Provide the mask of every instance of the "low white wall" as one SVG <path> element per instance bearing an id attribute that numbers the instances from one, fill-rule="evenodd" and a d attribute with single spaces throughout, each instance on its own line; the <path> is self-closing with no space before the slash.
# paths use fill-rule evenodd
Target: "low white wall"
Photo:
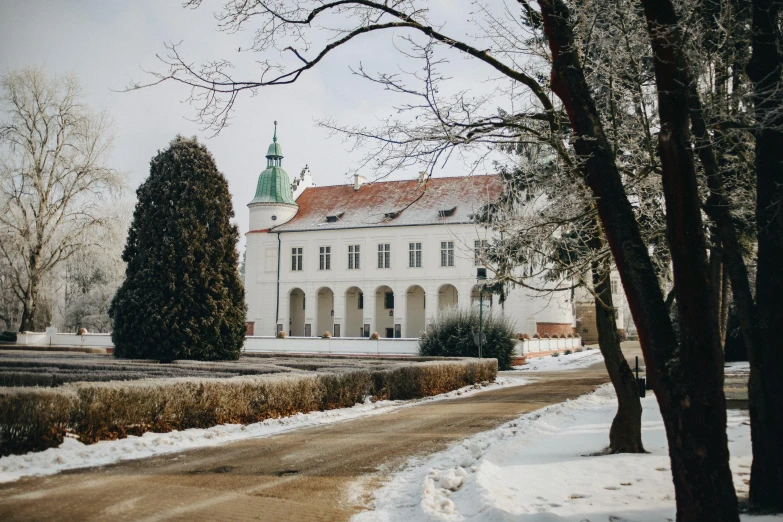
<path id="1" fill-rule="evenodd" d="M 549 339 L 545 338 L 539 339 L 526 339 L 518 343 L 518 351 L 521 344 L 521 353 L 525 354 L 533 352 L 539 352 L 559 350 L 570 349 L 575 349 L 581 347 L 581 338 L 575 337 L 577 338 L 553 338 Z"/>
<path id="2" fill-rule="evenodd" d="M 279 339 L 274 337 L 248 336 L 245 341 L 243 352 L 251 353 L 255 352 L 292 353 L 354 354 L 361 355 L 418 355 L 418 339 L 381 339 L 373 340 L 366 338 L 345 338 L 345 337 L 326 339 L 310 337 L 290 337 Z"/>
<path id="3" fill-rule="evenodd" d="M 247 336 L 244 344 L 243 352 L 254 353 L 268 352 L 275 353 L 313 353 L 336 354 L 377 355 L 418 355 L 418 339 L 398 339 L 338 338 L 324 339 L 316 337 L 288 337 L 284 339 L 262 336 Z M 113 347 L 110 334 L 87 334 L 81 335 L 69 333 L 27 333 L 18 334 L 17 343 L 21 345 L 38 346 Z M 518 356 L 533 352 L 573 349 L 581 347 L 581 338 L 570 338 L 548 339 L 527 339 L 523 341 L 517 341 L 516 350 Z"/>
<path id="4" fill-rule="evenodd" d="M 110 348 L 114 346 L 111 339 L 111 335 L 107 333 L 86 334 L 82 335 L 71 333 L 48 333 L 26 332 L 17 334 L 17 344 L 33 346 L 53 346 L 86 347 L 97 347 Z"/>

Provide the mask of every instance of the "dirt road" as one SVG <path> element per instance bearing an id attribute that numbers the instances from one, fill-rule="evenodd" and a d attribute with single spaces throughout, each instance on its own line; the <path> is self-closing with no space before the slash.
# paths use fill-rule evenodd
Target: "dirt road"
<path id="1" fill-rule="evenodd" d="M 370 487 L 379 475 L 378 471 L 395 469 L 412 456 L 422 456 L 442 449 L 454 442 L 495 427 L 523 413 L 590 392 L 608 379 L 602 368 L 552 374 L 530 385 L 518 387 L 500 387 L 470 397 L 419 405 L 387 414 L 321 427 L 300 430 L 277 436 L 101 467 L 67 472 L 48 477 L 23 479 L 17 482 L 0 485 L 0 520 L 302 520 L 345 520 L 362 508 L 361 498 L 350 498 L 348 484 L 364 481 Z"/>

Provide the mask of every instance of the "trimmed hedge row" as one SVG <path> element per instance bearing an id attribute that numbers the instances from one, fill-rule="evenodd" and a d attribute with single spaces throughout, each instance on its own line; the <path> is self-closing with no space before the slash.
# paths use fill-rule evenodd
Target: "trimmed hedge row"
<path id="1" fill-rule="evenodd" d="M 497 361 L 493 359 L 439 362 L 428 362 L 375 371 L 362 370 L 335 374 L 243 376 L 225 379 L 152 379 L 123 382 L 90 382 L 70 383 L 57 388 L 0 388 L 0 455 L 17 454 L 59 446 L 67 432 L 85 443 L 116 439 L 149 431 L 158 432 L 207 427 L 227 423 L 245 424 L 312 411 L 352 406 L 370 395 L 377 399 L 408 399 L 433 395 L 484 381 L 493 381 L 497 374 Z"/>

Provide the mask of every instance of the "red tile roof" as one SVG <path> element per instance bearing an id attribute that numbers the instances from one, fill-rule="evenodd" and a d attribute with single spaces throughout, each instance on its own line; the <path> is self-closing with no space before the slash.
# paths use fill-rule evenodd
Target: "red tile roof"
<path id="1" fill-rule="evenodd" d="M 472 223 L 472 217 L 485 204 L 496 199 L 502 190 L 500 177 L 494 176 L 478 176 L 433 178 L 420 187 L 418 180 L 378 182 L 363 185 L 355 192 L 352 185 L 344 185 L 308 188 L 298 198 L 299 211 L 291 221 L 273 228 L 271 232 L 277 232 L 375 227 L 406 226 L 434 224 Z M 327 216 L 340 216 L 335 220 L 327 221 Z"/>

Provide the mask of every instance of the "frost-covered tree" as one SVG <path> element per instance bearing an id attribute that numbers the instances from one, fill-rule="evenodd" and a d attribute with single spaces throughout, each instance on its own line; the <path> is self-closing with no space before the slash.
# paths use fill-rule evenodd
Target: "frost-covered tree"
<path id="1" fill-rule="evenodd" d="M 66 330 L 75 332 L 84 327 L 90 332 L 111 332 L 111 321 L 108 313 L 111 302 L 125 275 L 125 262 L 121 259 L 130 220 L 131 208 L 118 204 L 112 226 L 84 238 L 88 246 L 66 262 L 61 278 L 63 286 L 64 307 L 63 314 L 63 325 Z"/>
<path id="2" fill-rule="evenodd" d="M 245 314 L 244 287 L 238 271 L 238 228 L 230 223 L 233 213 L 228 184 L 205 147 L 193 139 L 178 137 L 152 159 L 149 176 L 136 192 L 138 199 L 123 256 L 127 266 L 125 279 L 113 299 L 109 313 L 113 321 L 112 337 L 116 356 L 126 358 L 147 358 L 169 361 L 176 359 L 216 360 L 237 358 L 245 338 Z"/>
<path id="3" fill-rule="evenodd" d="M 20 331 L 43 328 L 43 321 L 36 322 L 42 282 L 54 276 L 55 270 L 86 246 L 82 237 L 106 226 L 110 219 L 104 211 L 106 202 L 122 187 L 122 180 L 118 173 L 106 165 L 107 155 L 113 138 L 107 114 L 91 112 L 81 101 L 81 89 L 77 80 L 72 77 L 50 77 L 41 69 L 27 68 L 6 73 L 0 83 L 0 104 L 2 108 L 0 123 L 0 255 L 4 260 L 5 274 L 22 309 L 18 327 Z"/>

